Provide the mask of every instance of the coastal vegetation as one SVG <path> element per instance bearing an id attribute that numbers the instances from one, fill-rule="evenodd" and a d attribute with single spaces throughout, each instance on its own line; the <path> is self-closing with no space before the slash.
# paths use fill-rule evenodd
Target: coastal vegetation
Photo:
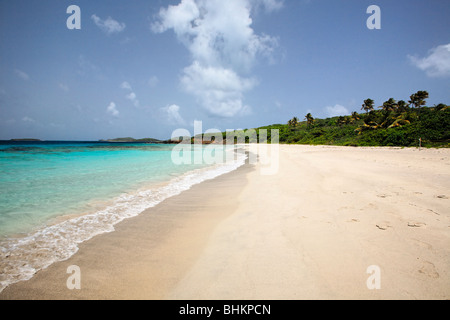
<path id="1" fill-rule="evenodd" d="M 262 129 L 278 129 L 280 133 L 280 143 L 324 145 L 359 146 L 397 146 L 408 147 L 421 145 L 425 147 L 450 147 L 450 107 L 443 103 L 429 107 L 425 106 L 429 95 L 427 91 L 419 91 L 409 97 L 408 102 L 402 100 L 398 101 L 391 97 L 375 109 L 375 100 L 367 99 L 363 102 L 361 109 L 363 113 L 354 112 L 350 115 L 334 117 L 323 119 L 315 119 L 309 112 L 303 122 L 299 122 L 296 116 L 285 125 L 279 124 L 258 128 L 258 131 Z"/>

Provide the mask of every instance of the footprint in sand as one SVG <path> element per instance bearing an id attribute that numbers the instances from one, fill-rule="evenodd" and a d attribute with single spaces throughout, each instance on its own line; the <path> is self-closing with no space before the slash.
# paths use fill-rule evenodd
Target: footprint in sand
<path id="1" fill-rule="evenodd" d="M 431 209 L 426 209 L 429 211 L 437 215 L 441 215 L 440 214 L 436 212 Z"/>
<path id="2" fill-rule="evenodd" d="M 437 195 L 436 198 L 441 199 L 447 199 L 449 198 L 445 195 Z"/>
<path id="3" fill-rule="evenodd" d="M 417 228 L 422 228 L 426 226 L 426 224 L 422 222 L 408 222 L 408 227 Z"/>
<path id="4" fill-rule="evenodd" d="M 422 266 L 418 271 L 419 273 L 427 275 L 428 277 L 435 278 L 439 278 L 439 273 L 437 272 L 434 264 L 428 261 L 424 261 L 423 265 Z"/>
<path id="5" fill-rule="evenodd" d="M 389 222 L 381 222 L 383 223 L 376 224 L 376 227 L 381 230 L 386 230 L 391 227 L 393 227 L 389 225 Z"/>

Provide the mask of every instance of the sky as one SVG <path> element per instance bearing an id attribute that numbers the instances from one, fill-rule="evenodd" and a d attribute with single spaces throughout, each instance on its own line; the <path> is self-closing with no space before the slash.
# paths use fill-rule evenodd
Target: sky
<path id="1" fill-rule="evenodd" d="M 176 129 L 185 129 L 194 134 L 194 121 L 201 121 L 203 132 L 210 129 L 226 130 L 253 128 L 273 124 L 285 123 L 294 116 L 302 120 L 308 112 L 318 118 L 349 114 L 354 111 L 360 112 L 363 101 L 370 97 L 378 106 L 390 98 L 407 101 L 411 94 L 423 89 L 429 92 L 428 106 L 450 101 L 450 0 L 207 0 L 69 0 L 0 0 L 0 139 L 31 138 L 46 140 L 95 140 L 122 137 L 169 139 Z M 367 10 L 374 4 L 379 10 Z"/>

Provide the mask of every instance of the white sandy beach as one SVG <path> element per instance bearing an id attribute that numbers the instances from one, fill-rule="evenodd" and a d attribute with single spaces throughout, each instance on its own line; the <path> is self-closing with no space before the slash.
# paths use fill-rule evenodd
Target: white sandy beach
<path id="1" fill-rule="evenodd" d="M 450 299 L 450 149 L 364 148 L 293 146 L 280 145 L 279 169 L 275 175 L 261 175 L 260 164 L 246 165 L 231 173 L 203 183 L 148 210 L 137 217 L 118 224 L 115 232 L 98 236 L 80 245 L 80 250 L 67 261 L 59 262 L 38 273 L 30 280 L 11 285 L 0 294 L 1 299 L 290 299 Z M 69 265 L 78 265 L 81 271 L 81 290 L 69 290 L 66 285 Z M 380 289 L 369 289 L 367 283 L 369 266 L 379 267 Z"/>

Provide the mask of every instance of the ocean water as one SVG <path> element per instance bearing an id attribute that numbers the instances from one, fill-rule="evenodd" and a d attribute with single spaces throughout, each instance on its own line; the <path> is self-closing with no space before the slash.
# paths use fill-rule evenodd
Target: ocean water
<path id="1" fill-rule="evenodd" d="M 9 284 L 30 278 L 38 271 L 57 261 L 65 260 L 77 252 L 79 244 L 99 234 L 114 231 L 114 225 L 125 219 L 133 217 L 167 198 L 178 194 L 201 182 L 234 170 L 245 163 L 246 156 L 242 153 L 235 155 L 234 161 L 210 165 L 205 163 L 176 165 L 171 159 L 173 145 L 127 144 L 91 142 L 31 142 L 27 143 L 11 142 L 0 142 L 0 292 Z M 191 150 L 193 159 L 205 150 L 200 146 Z"/>

